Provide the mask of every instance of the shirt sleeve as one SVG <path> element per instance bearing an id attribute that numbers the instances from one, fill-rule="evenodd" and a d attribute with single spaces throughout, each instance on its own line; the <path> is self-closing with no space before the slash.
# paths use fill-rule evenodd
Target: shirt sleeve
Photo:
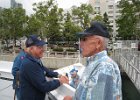
<path id="1" fill-rule="evenodd" d="M 45 67 L 44 66 L 44 70 L 46 71 L 46 76 L 49 77 L 53 78 L 53 77 L 57 78 L 58 76 L 58 72 L 55 72 Z"/>
<path id="2" fill-rule="evenodd" d="M 15 76 L 16 76 L 16 72 L 19 71 L 19 68 L 21 64 L 20 56 L 17 56 L 14 61 L 12 69 L 12 75 Z"/>

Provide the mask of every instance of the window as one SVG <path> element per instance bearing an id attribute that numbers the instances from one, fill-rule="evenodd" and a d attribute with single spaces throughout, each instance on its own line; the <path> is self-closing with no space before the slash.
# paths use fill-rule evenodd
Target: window
<path id="1" fill-rule="evenodd" d="M 113 5 L 108 5 L 109 10 L 110 9 L 113 9 Z"/>
<path id="2" fill-rule="evenodd" d="M 112 14 L 114 12 L 112 11 L 108 11 L 109 14 Z"/>

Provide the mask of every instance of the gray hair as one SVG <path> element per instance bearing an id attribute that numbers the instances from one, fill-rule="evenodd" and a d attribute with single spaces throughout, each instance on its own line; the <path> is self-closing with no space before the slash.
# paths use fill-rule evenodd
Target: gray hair
<path id="1" fill-rule="evenodd" d="M 103 47 L 105 50 L 107 48 L 109 40 L 108 38 L 96 35 L 96 37 L 97 37 L 102 41 Z"/>
<path id="2" fill-rule="evenodd" d="M 108 38 L 103 37 L 104 39 L 104 44 L 105 48 L 107 48 L 109 40 Z"/>

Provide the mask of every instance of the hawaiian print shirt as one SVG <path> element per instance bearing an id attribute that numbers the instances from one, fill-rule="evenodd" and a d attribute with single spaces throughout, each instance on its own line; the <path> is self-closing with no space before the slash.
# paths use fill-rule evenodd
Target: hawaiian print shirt
<path id="1" fill-rule="evenodd" d="M 122 100 L 121 83 L 121 77 L 120 72 L 118 66 L 111 58 L 107 56 L 107 52 L 105 50 L 95 55 L 90 57 L 88 60 L 88 64 L 83 73 L 80 79 L 79 85 L 78 86 L 76 90 L 75 96 L 72 98 L 75 100 Z"/>

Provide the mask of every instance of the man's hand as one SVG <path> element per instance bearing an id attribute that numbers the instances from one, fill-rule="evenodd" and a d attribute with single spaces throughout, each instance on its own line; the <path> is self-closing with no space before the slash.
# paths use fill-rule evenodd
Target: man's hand
<path id="1" fill-rule="evenodd" d="M 62 75 L 63 74 L 58 74 L 57 78 L 58 77 L 59 79 Z"/>
<path id="2" fill-rule="evenodd" d="M 59 79 L 60 83 L 63 84 L 64 83 L 69 84 L 69 79 L 65 76 L 61 76 Z"/>
<path id="3" fill-rule="evenodd" d="M 65 96 L 63 100 L 72 100 L 72 97 L 70 96 Z"/>

